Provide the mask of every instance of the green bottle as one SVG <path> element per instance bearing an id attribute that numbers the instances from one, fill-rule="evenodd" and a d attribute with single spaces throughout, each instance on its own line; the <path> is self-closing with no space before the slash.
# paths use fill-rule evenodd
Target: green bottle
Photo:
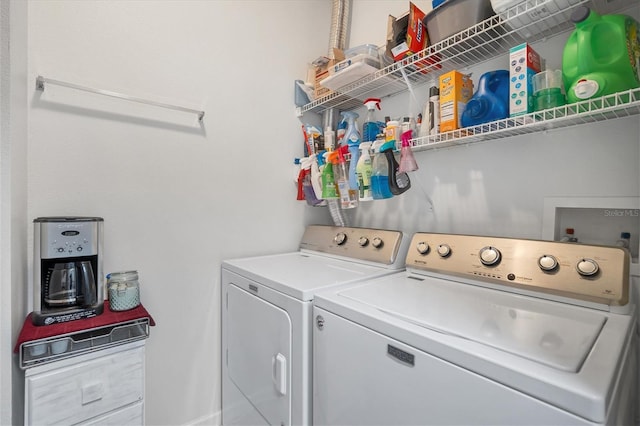
<path id="1" fill-rule="evenodd" d="M 638 31 L 639 23 L 629 16 L 612 14 L 602 16 L 582 5 L 572 13 L 571 18 L 576 27 L 565 44 L 562 63 L 563 81 L 569 103 L 604 96 L 623 91 L 640 87 L 640 35 Z"/>
<path id="2" fill-rule="evenodd" d="M 329 152 L 325 154 L 326 158 L 326 163 L 322 172 L 321 178 L 322 182 L 322 199 L 335 199 L 339 198 L 338 193 L 336 188 L 336 184 L 334 176 L 332 160 L 333 155 L 337 155 L 337 151 L 333 151 L 330 156 Z"/>

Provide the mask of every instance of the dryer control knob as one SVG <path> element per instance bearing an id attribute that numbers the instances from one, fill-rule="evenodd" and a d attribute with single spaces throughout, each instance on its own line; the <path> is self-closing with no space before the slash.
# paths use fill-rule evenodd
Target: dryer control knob
<path id="1" fill-rule="evenodd" d="M 592 259 L 584 258 L 577 263 L 576 268 L 578 273 L 583 276 L 593 276 L 599 271 L 599 267 L 596 261 Z"/>
<path id="2" fill-rule="evenodd" d="M 368 245 L 369 241 L 367 237 L 363 236 L 361 236 L 358 240 L 358 244 L 362 247 L 364 247 Z"/>
<path id="3" fill-rule="evenodd" d="M 451 248 L 449 245 L 445 244 L 441 244 L 437 247 L 437 251 L 440 257 L 444 258 L 448 257 L 451 253 Z"/>
<path id="4" fill-rule="evenodd" d="M 347 237 L 345 233 L 341 232 L 339 232 L 334 238 L 334 242 L 339 245 L 343 245 L 347 240 Z"/>
<path id="5" fill-rule="evenodd" d="M 376 248 L 380 248 L 382 247 L 384 243 L 382 239 L 379 237 L 374 237 L 372 243 L 373 247 Z"/>
<path id="6" fill-rule="evenodd" d="M 425 242 L 419 242 L 416 247 L 417 251 L 421 254 L 427 254 L 429 251 L 429 245 Z"/>
<path id="7" fill-rule="evenodd" d="M 500 262 L 501 258 L 501 253 L 496 247 L 486 246 L 480 250 L 479 254 L 481 263 L 487 266 L 491 266 L 496 265 Z"/>
<path id="8" fill-rule="evenodd" d="M 558 265 L 558 261 L 557 260 L 554 256 L 550 255 L 542 255 L 538 260 L 538 265 L 542 271 L 552 271 L 556 269 Z"/>

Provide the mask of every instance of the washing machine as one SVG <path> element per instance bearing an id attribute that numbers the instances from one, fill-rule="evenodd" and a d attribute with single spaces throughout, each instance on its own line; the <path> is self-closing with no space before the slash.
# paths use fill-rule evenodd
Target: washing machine
<path id="1" fill-rule="evenodd" d="M 400 231 L 314 225 L 306 228 L 298 250 L 294 252 L 223 261 L 221 274 L 222 302 L 222 423 L 226 425 L 301 425 L 312 424 L 312 379 L 311 375 L 312 355 L 312 301 L 316 291 L 387 275 L 403 269 L 409 241 Z"/>
<path id="2" fill-rule="evenodd" d="M 417 232 L 412 238 L 404 272 L 316 293 L 313 312 L 314 378 L 314 425 L 634 425 L 633 412 L 638 402 L 637 375 L 636 312 L 629 284 L 629 253 L 622 248 L 544 241 Z"/>

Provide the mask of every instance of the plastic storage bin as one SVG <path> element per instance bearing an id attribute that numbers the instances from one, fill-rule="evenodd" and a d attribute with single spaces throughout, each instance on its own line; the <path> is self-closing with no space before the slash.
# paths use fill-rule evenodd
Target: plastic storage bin
<path id="1" fill-rule="evenodd" d="M 495 14 L 490 0 L 447 0 L 427 14 L 423 21 L 427 29 L 429 36 L 430 44 L 434 44 L 452 35 L 471 27 Z"/>

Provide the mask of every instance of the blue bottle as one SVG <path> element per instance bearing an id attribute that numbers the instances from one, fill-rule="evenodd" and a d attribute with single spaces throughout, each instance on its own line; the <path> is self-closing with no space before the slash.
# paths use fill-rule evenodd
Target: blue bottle
<path id="1" fill-rule="evenodd" d="M 388 163 L 385 154 L 380 151 L 385 143 L 383 139 L 380 143 L 378 140 L 374 146 L 374 156 L 372 164 L 371 187 L 372 195 L 374 200 L 383 199 L 394 197 L 389 185 L 389 174 L 390 172 Z"/>
<path id="2" fill-rule="evenodd" d="M 364 104 L 367 108 L 367 114 L 366 119 L 363 125 L 363 129 L 362 138 L 363 142 L 374 142 L 377 136 L 381 131 L 384 123 L 379 122 L 375 120 L 375 109 L 380 110 L 380 104 L 381 100 L 377 98 L 369 98 L 364 101 Z"/>
<path id="3" fill-rule="evenodd" d="M 462 127 L 475 126 L 481 124 L 506 118 L 509 116 L 509 71 L 505 70 L 496 70 L 484 74 L 480 77 L 477 90 L 466 105 L 461 117 L 461 123 Z"/>

